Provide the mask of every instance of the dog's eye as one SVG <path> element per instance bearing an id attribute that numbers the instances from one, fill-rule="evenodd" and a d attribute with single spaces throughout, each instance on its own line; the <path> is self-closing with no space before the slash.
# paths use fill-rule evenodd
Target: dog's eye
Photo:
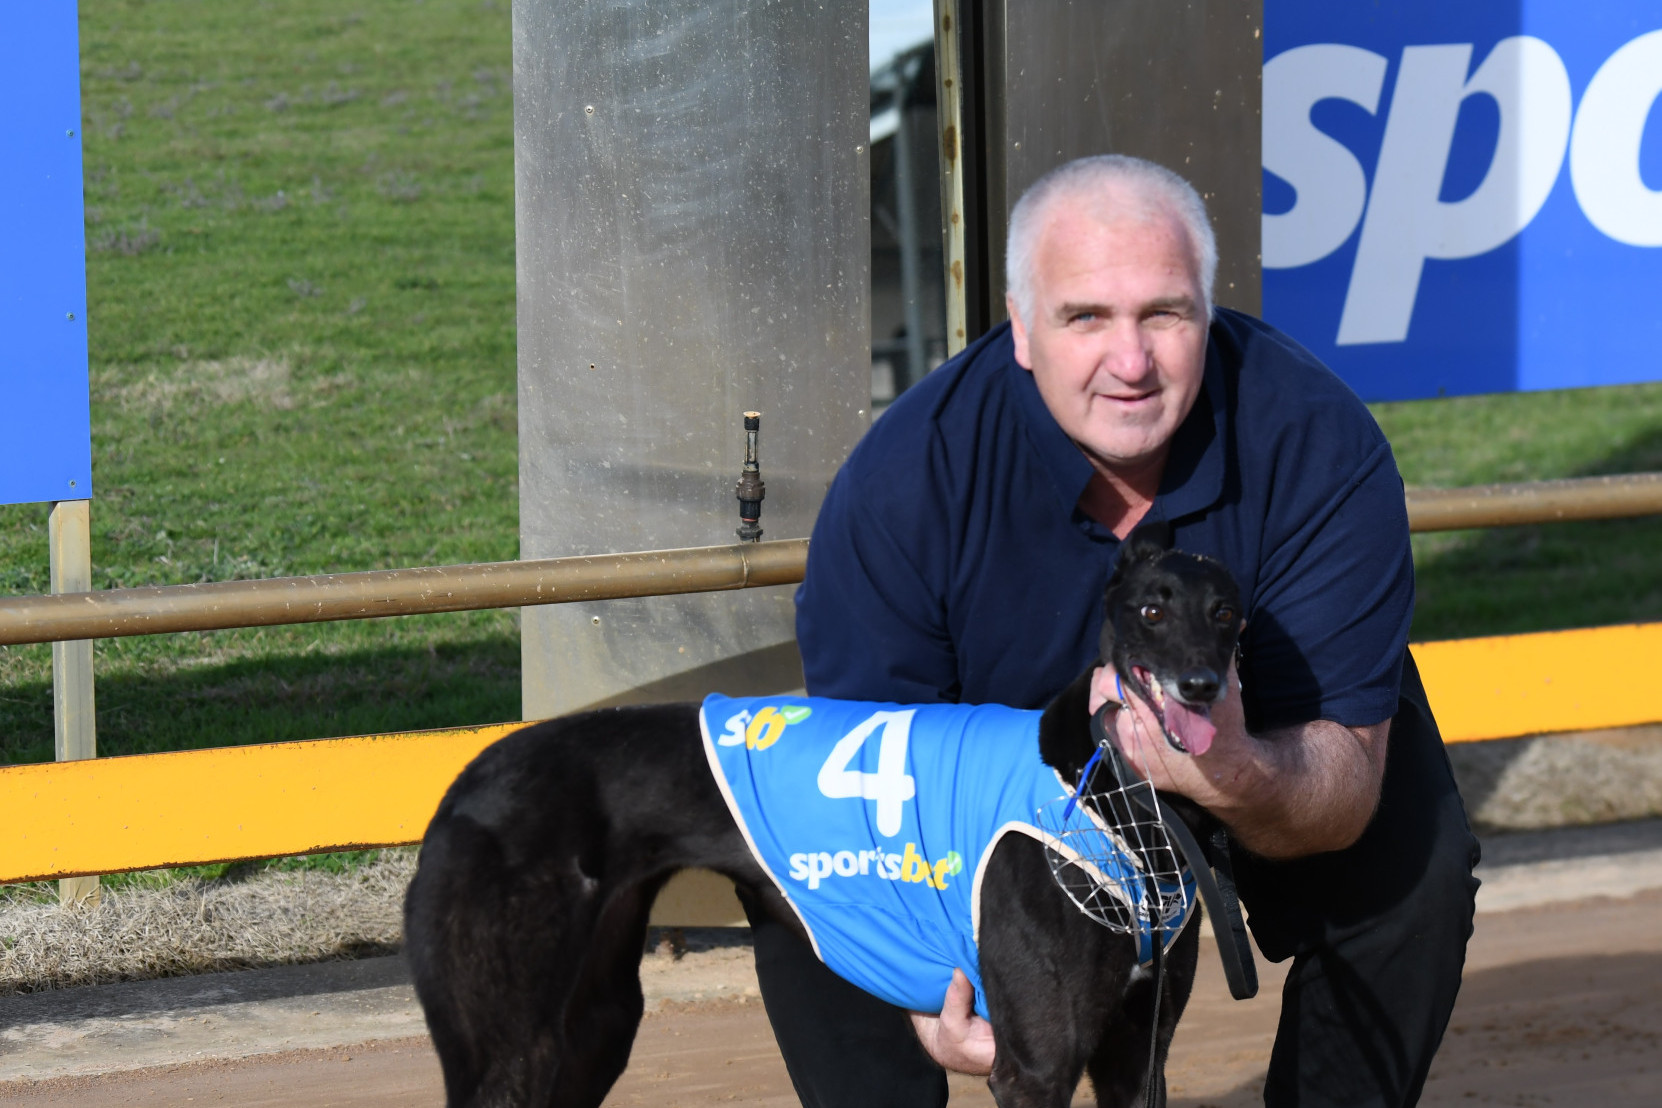
<path id="1" fill-rule="evenodd" d="M 1164 617 L 1164 611 L 1159 605 L 1153 604 L 1145 604 L 1140 610 L 1140 614 L 1145 621 L 1150 624 L 1155 624 L 1161 621 Z"/>
<path id="2" fill-rule="evenodd" d="M 1226 625 L 1233 624 L 1236 619 L 1236 612 L 1231 606 L 1225 605 L 1221 605 L 1214 613 L 1214 618 L 1216 622 Z"/>

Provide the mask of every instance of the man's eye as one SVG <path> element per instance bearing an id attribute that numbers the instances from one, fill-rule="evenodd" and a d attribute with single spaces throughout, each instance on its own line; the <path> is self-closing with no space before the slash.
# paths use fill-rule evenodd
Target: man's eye
<path id="1" fill-rule="evenodd" d="M 1164 610 L 1157 604 L 1146 604 L 1140 610 L 1140 615 L 1147 624 L 1158 624 L 1164 617 Z"/>

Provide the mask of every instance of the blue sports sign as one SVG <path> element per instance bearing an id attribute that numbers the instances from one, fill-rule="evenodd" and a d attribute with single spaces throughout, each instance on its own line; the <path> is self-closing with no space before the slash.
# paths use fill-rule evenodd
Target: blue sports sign
<path id="1" fill-rule="evenodd" d="M 1654 0 L 1520 0 L 1510 3 L 1450 4 L 1444 0 L 1271 0 L 1267 4 L 1263 93 L 1263 304 L 1266 318 L 1312 348 L 1368 401 L 1662 380 L 1662 9 Z"/>
<path id="2" fill-rule="evenodd" d="M 0 11 L 0 504 L 82 499 L 91 497 L 91 469 L 78 46 L 76 8 L 72 2 L 6 4 Z"/>

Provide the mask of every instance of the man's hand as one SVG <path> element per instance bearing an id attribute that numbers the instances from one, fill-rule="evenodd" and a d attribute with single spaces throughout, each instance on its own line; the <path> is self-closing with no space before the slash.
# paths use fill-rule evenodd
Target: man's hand
<path id="1" fill-rule="evenodd" d="M 1371 819 L 1382 784 L 1390 720 L 1366 727 L 1348 727 L 1323 719 L 1253 737 L 1245 728 L 1238 673 L 1232 663 L 1226 678 L 1227 696 L 1210 711 L 1217 733 L 1208 752 L 1197 756 L 1180 754 L 1165 740 L 1156 711 L 1127 689 L 1123 708 L 1113 714 L 1111 734 L 1129 764 L 1157 788 L 1188 797 L 1223 821 L 1239 841 L 1262 856 L 1290 858 L 1345 848 L 1357 839 Z M 1094 713 L 1105 701 L 1122 699 L 1113 667 L 1104 665 L 1093 674 L 1089 708 Z"/>
<path id="2" fill-rule="evenodd" d="M 1207 754 L 1196 757 L 1177 752 L 1163 736 L 1159 715 L 1128 687 L 1122 687 L 1112 666 L 1101 666 L 1093 676 L 1089 708 L 1093 714 L 1107 700 L 1122 703 L 1109 722 L 1118 748 L 1135 771 L 1161 789 L 1188 797 L 1228 822 L 1222 809 L 1255 804 L 1258 798 L 1242 792 L 1262 784 L 1253 778 L 1259 769 L 1257 742 L 1246 730 L 1237 672 L 1233 662 L 1225 676 L 1226 692 L 1224 700 L 1212 706 L 1210 717 L 1217 730 Z"/>
<path id="3" fill-rule="evenodd" d="M 980 1076 L 990 1075 L 993 1065 L 995 1050 L 991 1024 L 974 1014 L 974 989 L 961 969 L 955 969 L 940 1016 L 917 1012 L 911 1013 L 913 1025 L 923 1048 L 936 1063 L 949 1070 Z"/>

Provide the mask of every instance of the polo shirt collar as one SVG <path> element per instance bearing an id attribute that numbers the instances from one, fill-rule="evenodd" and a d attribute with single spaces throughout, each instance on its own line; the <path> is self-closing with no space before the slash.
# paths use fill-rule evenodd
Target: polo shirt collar
<path id="1" fill-rule="evenodd" d="M 1193 408 L 1175 434 L 1158 494 L 1148 516 L 1173 521 L 1209 508 L 1221 499 L 1224 484 L 1227 393 L 1224 371 L 1216 343 L 1209 339 L 1203 374 L 1203 386 Z M 1026 423 L 1029 440 L 1066 511 L 1073 513 L 1094 472 L 1085 455 L 1057 423 L 1045 405 L 1031 373 L 1014 360 L 1013 352 L 1008 364 L 1017 403 Z"/>
<path id="2" fill-rule="evenodd" d="M 1031 373 L 1017 362 L 1012 354 L 1008 362 L 1008 372 L 1019 410 L 1026 425 L 1027 437 L 1036 455 L 1039 466 L 1048 476 L 1065 512 L 1072 513 L 1094 472 L 1088 460 L 1069 436 L 1064 432 L 1046 407 Z"/>
<path id="3" fill-rule="evenodd" d="M 1150 515 L 1174 522 L 1184 517 L 1202 512 L 1218 503 L 1224 492 L 1226 461 L 1228 402 L 1226 377 L 1217 342 L 1209 337 L 1203 376 L 1203 386 L 1191 411 L 1177 431 L 1161 480 L 1161 487 Z"/>

